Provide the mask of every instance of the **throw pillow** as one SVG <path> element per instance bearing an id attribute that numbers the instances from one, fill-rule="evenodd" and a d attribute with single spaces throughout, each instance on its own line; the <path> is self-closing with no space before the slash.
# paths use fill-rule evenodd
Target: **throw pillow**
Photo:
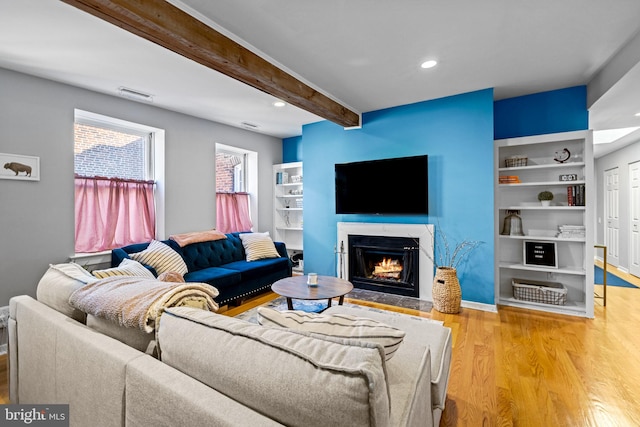
<path id="1" fill-rule="evenodd" d="M 177 252 L 167 245 L 154 239 L 145 250 L 137 253 L 130 254 L 130 258 L 131 258 L 143 264 L 149 265 L 155 269 L 158 275 L 170 271 L 174 271 L 184 275 L 189 271 L 183 259 Z"/>
<path id="2" fill-rule="evenodd" d="M 156 278 L 150 271 L 137 261 L 125 258 L 119 265 L 120 266 L 107 269 L 97 270 L 92 271 L 92 274 L 96 277 L 101 279 L 116 276 L 129 276 L 153 278 Z"/>
<path id="3" fill-rule="evenodd" d="M 268 258 L 275 258 L 280 257 L 271 238 L 270 237 L 268 232 L 263 233 L 243 233 L 239 234 L 243 244 L 247 261 L 253 261 Z"/>
<path id="4" fill-rule="evenodd" d="M 343 314 L 326 315 L 315 313 L 309 313 L 301 311 L 286 311 L 280 312 L 271 308 L 259 307 L 257 318 L 259 323 L 264 326 L 286 328 L 307 332 L 313 335 L 330 339 L 334 338 L 347 340 L 353 339 L 371 342 L 382 345 L 386 360 L 390 359 L 395 353 L 404 339 L 405 332 L 401 330 L 371 319 Z"/>
<path id="5" fill-rule="evenodd" d="M 160 281 L 169 282 L 181 283 L 185 283 L 185 280 L 182 274 L 175 272 L 167 272 L 160 274 L 157 279 Z"/>

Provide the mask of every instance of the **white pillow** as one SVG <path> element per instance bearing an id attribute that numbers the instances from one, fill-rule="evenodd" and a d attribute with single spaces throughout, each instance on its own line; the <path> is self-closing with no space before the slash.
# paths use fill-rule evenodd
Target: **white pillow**
<path id="1" fill-rule="evenodd" d="M 130 254 L 129 257 L 143 264 L 153 267 L 158 275 L 168 271 L 173 271 L 184 275 L 189 271 L 183 259 L 177 252 L 167 245 L 154 239 L 145 250 L 137 253 Z"/>
<path id="2" fill-rule="evenodd" d="M 96 270 L 92 271 L 93 275 L 98 278 L 104 278 L 116 276 L 131 276 L 140 277 L 155 278 L 152 272 L 146 268 L 140 263 L 132 259 L 124 258 L 118 267 L 108 268 L 110 269 Z"/>
<path id="3" fill-rule="evenodd" d="M 268 258 L 276 258 L 280 257 L 271 238 L 269 236 L 269 232 L 263 233 L 243 233 L 239 234 L 243 244 L 247 261 L 253 261 Z"/>
<path id="4" fill-rule="evenodd" d="M 317 337 L 333 340 L 338 339 L 348 340 L 353 339 L 380 344 L 384 349 L 386 361 L 390 359 L 395 353 L 404 339 L 405 332 L 401 330 L 371 319 L 343 314 L 326 315 L 315 313 L 309 313 L 301 311 L 285 311 L 281 312 L 270 308 L 259 307 L 257 317 L 258 323 L 264 326 L 286 328 L 307 332 Z"/>

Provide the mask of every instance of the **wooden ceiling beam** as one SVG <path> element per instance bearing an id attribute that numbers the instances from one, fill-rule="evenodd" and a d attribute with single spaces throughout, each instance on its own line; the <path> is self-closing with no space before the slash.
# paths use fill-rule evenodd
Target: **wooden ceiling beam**
<path id="1" fill-rule="evenodd" d="M 183 56 L 289 103 L 344 127 L 360 126 L 360 115 L 319 92 L 227 37 L 173 5 L 163 0 L 61 0 L 80 9 Z"/>

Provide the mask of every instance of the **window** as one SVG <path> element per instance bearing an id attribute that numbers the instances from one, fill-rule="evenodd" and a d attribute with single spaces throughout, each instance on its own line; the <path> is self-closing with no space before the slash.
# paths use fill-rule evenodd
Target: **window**
<path id="1" fill-rule="evenodd" d="M 251 153 L 249 152 L 220 144 L 216 144 L 216 228 L 223 232 L 250 231 L 253 227 L 251 216 L 252 195 L 249 191 L 249 174 Z"/>
<path id="2" fill-rule="evenodd" d="M 134 243 L 148 241 L 156 237 L 157 219 L 156 211 L 158 198 L 156 193 L 155 166 L 156 130 L 143 126 L 85 112 L 76 111 L 74 134 L 75 210 L 75 253 L 95 253 Z"/>

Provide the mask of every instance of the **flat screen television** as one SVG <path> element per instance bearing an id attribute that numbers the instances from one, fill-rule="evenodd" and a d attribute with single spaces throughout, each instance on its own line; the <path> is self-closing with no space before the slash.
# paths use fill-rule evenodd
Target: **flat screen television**
<path id="1" fill-rule="evenodd" d="M 347 163 L 335 165 L 335 180 L 336 214 L 385 214 L 408 215 L 423 215 L 428 214 L 428 155 L 416 156 Z"/>

